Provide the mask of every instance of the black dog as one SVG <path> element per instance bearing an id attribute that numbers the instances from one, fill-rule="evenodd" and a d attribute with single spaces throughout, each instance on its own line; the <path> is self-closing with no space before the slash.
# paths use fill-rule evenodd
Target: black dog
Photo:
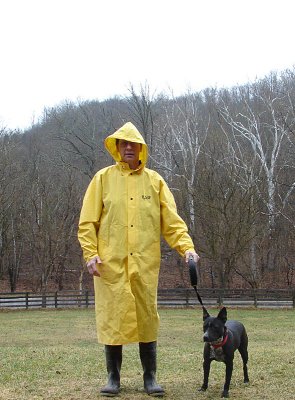
<path id="1" fill-rule="evenodd" d="M 203 307 L 204 334 L 203 338 L 205 343 L 204 348 L 204 360 L 203 364 L 204 374 L 204 380 L 200 391 L 205 391 L 208 387 L 208 382 L 210 370 L 210 365 L 212 360 L 221 361 L 226 364 L 226 377 L 222 395 L 225 398 L 229 397 L 229 388 L 232 375 L 234 354 L 235 350 L 238 349 L 241 355 L 243 361 L 244 383 L 249 383 L 247 364 L 248 360 L 248 337 L 244 326 L 240 322 L 232 320 L 227 321 L 227 311 L 225 307 L 222 308 L 217 317 L 211 317 L 205 308 Z"/>

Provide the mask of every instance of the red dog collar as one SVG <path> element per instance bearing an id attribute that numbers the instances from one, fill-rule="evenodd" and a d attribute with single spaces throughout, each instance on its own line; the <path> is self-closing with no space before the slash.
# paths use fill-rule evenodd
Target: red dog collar
<path id="1" fill-rule="evenodd" d="M 228 334 L 226 331 L 226 334 L 222 341 L 223 342 L 221 342 L 217 344 L 215 344 L 211 343 L 211 346 L 215 349 L 219 348 L 223 346 L 224 346 L 228 339 Z"/>

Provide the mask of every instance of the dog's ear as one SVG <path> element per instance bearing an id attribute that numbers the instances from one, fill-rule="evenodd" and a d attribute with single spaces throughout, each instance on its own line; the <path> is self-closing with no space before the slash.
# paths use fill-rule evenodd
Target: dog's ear
<path id="1" fill-rule="evenodd" d="M 204 321 L 209 317 L 210 317 L 209 313 L 208 312 L 204 306 L 203 308 L 203 321 Z"/>
<path id="2" fill-rule="evenodd" d="M 217 317 L 225 323 L 227 320 L 227 312 L 226 307 L 223 307 L 220 311 Z"/>

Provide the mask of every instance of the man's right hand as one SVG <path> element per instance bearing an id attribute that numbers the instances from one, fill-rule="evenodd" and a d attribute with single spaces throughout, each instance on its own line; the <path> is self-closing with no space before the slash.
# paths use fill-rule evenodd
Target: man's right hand
<path id="1" fill-rule="evenodd" d="M 98 271 L 96 263 L 97 264 L 101 264 L 102 262 L 99 256 L 97 256 L 95 257 L 86 263 L 87 268 L 89 273 L 92 275 L 100 277 L 100 275 Z"/>

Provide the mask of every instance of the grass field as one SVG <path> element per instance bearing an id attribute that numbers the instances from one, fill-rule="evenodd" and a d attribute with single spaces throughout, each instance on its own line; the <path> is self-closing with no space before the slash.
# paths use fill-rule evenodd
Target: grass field
<path id="1" fill-rule="evenodd" d="M 82 400 L 99 398 L 99 388 L 106 382 L 106 376 L 103 346 L 96 343 L 95 318 L 93 309 L 68 310 L 44 310 L 0 312 L 0 400 Z M 239 353 L 236 353 L 230 393 L 231 398 L 240 400 L 249 399 L 254 400 L 295 399 L 295 312 L 291 310 L 249 310 L 228 308 L 228 318 L 241 320 L 247 328 L 249 339 L 249 372 L 250 382 L 247 386 L 243 382 L 242 364 Z M 225 375 L 225 367 L 223 363 L 212 362 L 208 391 L 200 394 L 197 390 L 202 382 L 202 313 L 200 308 L 192 309 L 160 310 L 161 324 L 158 345 L 158 380 L 166 389 L 166 400 L 215 399 L 220 397 Z M 120 398 L 126 400 L 151 398 L 142 391 L 142 372 L 136 343 L 124 347 L 121 380 L 122 388 Z M 209 309 L 213 316 L 217 313 L 217 309 Z"/>

